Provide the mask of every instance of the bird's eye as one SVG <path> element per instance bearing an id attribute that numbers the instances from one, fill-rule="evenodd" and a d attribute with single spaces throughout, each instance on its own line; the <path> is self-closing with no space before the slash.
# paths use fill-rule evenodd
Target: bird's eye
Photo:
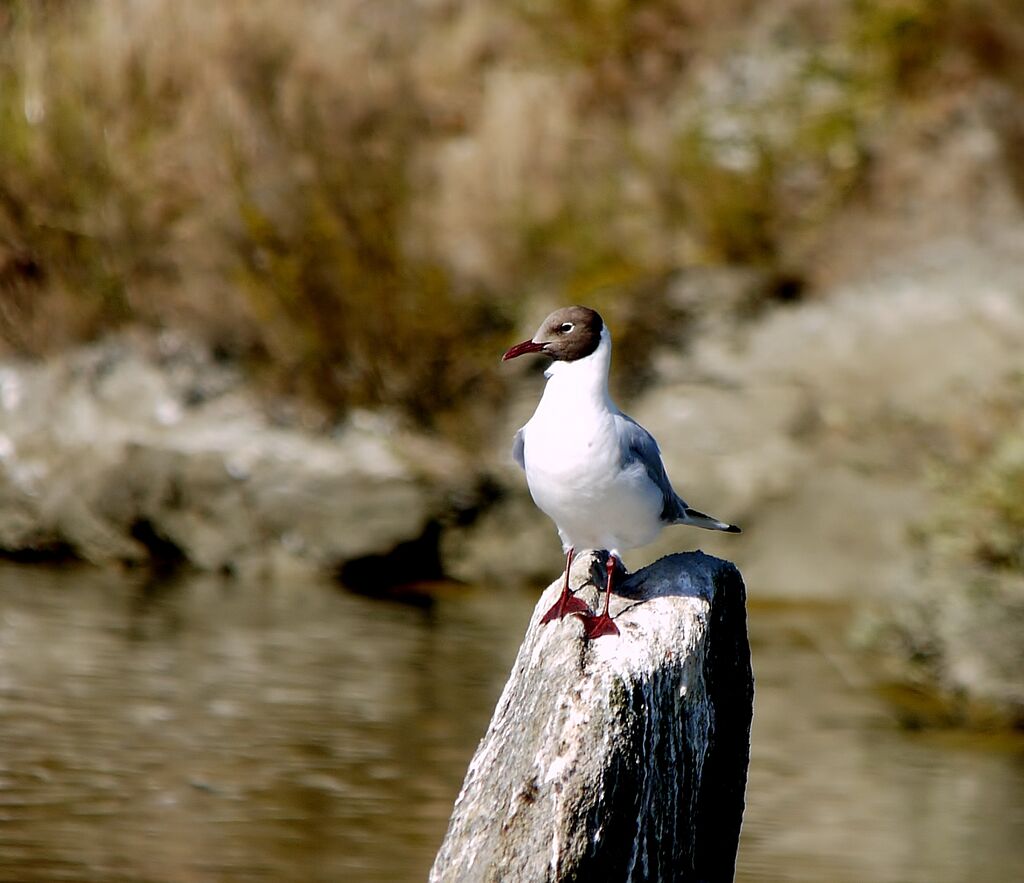
<path id="1" fill-rule="evenodd" d="M 562 324 L 558 329 L 563 333 L 568 333 L 572 331 L 574 327 L 573 323 L 567 323 Z"/>

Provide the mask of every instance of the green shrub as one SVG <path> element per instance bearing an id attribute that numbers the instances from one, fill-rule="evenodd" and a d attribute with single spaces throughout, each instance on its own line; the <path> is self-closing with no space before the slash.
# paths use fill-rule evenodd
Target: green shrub
<path id="1" fill-rule="evenodd" d="M 942 501 L 934 515 L 919 526 L 922 562 L 918 585 L 908 586 L 906 596 L 893 605 L 877 637 L 895 666 L 895 701 L 914 725 L 965 724 L 986 728 L 997 726 L 1024 726 L 1024 693 L 1021 688 L 1021 673 L 1024 668 L 1024 423 L 1019 423 L 962 462 L 946 464 L 939 472 Z M 921 707 L 914 696 L 928 700 Z"/>
<path id="2" fill-rule="evenodd" d="M 1024 577 L 1024 423 L 1006 433 L 990 451 L 955 480 L 950 479 L 949 503 L 933 527 L 935 537 L 947 558 L 951 561 L 998 571 L 1014 572 Z"/>
<path id="3" fill-rule="evenodd" d="M 854 38 L 859 50 L 872 54 L 879 64 L 876 69 L 884 88 L 907 92 L 925 92 L 946 88 L 952 83 L 979 72 L 1002 79 L 1018 88 L 1024 87 L 1024 8 L 1015 0 L 853 0 Z"/>

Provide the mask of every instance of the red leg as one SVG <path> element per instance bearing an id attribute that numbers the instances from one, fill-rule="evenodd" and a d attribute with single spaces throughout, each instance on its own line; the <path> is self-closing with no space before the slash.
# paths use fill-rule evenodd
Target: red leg
<path id="1" fill-rule="evenodd" d="M 593 639 L 605 635 L 619 635 L 619 630 L 609 615 L 610 597 L 613 585 L 613 577 L 616 560 L 615 556 L 609 553 L 606 565 L 607 578 L 604 609 L 601 615 L 595 616 L 589 613 L 577 613 L 584 625 L 584 639 Z"/>
<path id="2" fill-rule="evenodd" d="M 574 614 L 590 613 L 589 608 L 585 602 L 570 592 L 569 585 L 569 574 L 574 555 L 574 548 L 570 548 L 567 554 L 563 589 L 559 598 L 541 619 L 542 624 L 561 619 L 567 615 Z"/>

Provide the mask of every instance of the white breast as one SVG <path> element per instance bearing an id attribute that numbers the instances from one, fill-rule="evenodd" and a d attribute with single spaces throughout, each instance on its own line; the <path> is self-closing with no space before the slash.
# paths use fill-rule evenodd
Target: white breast
<path id="1" fill-rule="evenodd" d="M 592 382 L 594 369 L 600 370 L 601 365 L 587 366 L 588 359 L 573 363 L 555 363 L 541 401 L 531 420 L 523 428 L 526 477 L 534 501 L 556 524 L 565 547 L 605 549 L 631 548 L 651 542 L 661 529 L 662 495 L 639 463 L 623 471 L 622 455 L 613 416 L 617 411 L 608 398 L 606 384 Z"/>

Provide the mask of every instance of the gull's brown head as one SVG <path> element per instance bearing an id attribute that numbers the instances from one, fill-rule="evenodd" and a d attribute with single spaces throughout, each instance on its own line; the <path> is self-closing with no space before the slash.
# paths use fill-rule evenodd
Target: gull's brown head
<path id="1" fill-rule="evenodd" d="M 554 311 L 543 322 L 533 338 L 511 347 L 502 357 L 503 361 L 528 353 L 542 353 L 557 361 L 574 361 L 588 356 L 594 352 L 600 343 L 604 323 L 600 315 L 592 309 L 582 306 L 568 306 Z"/>

